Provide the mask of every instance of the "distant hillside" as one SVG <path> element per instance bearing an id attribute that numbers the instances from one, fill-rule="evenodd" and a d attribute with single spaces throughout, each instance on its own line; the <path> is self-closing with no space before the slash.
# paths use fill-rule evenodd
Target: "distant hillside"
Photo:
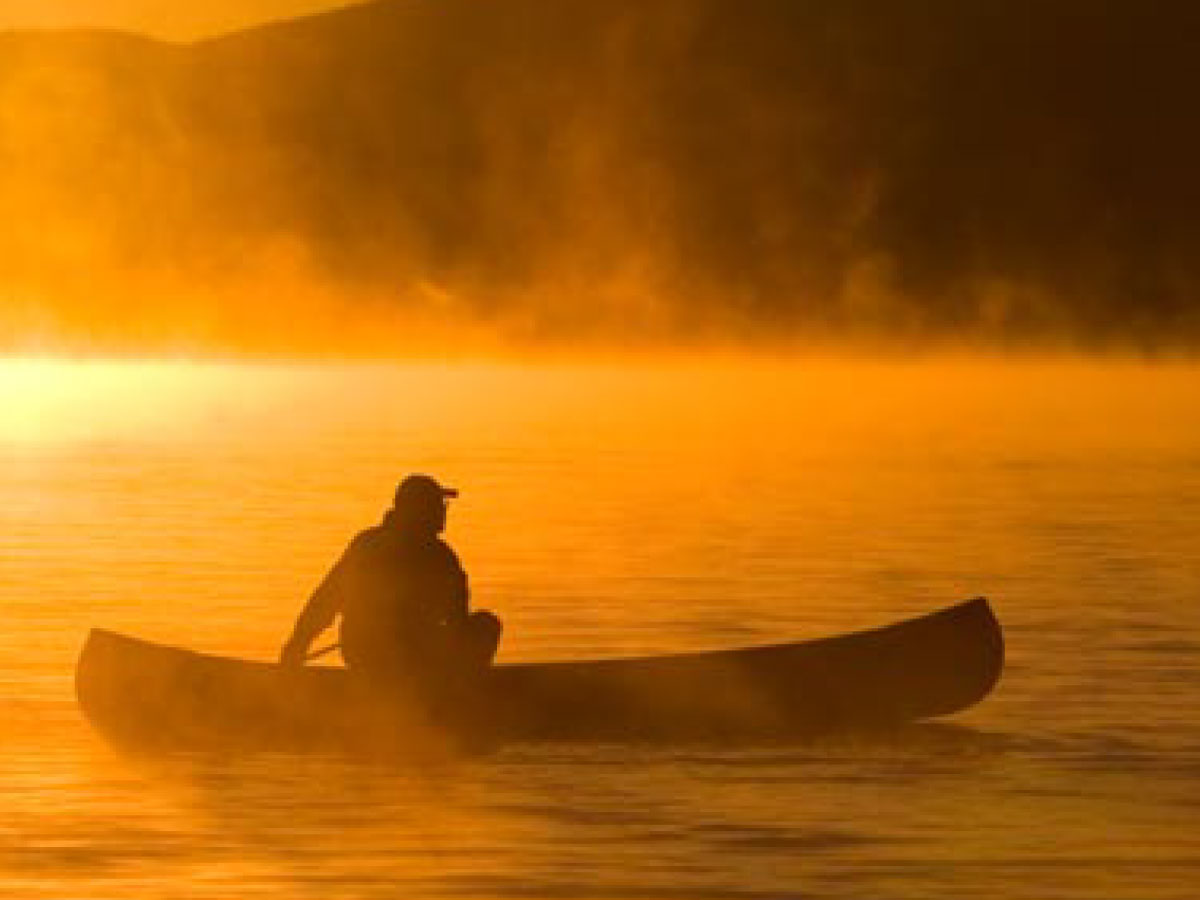
<path id="1" fill-rule="evenodd" d="M 188 45 L 169 45 L 111 33 L 0 33 L 0 288 L 16 299 L 0 329 L 79 327 L 122 320 L 151 340 L 164 321 L 209 320 L 225 307 L 287 310 L 290 284 L 307 283 L 389 310 L 441 304 L 456 313 L 554 335 L 730 331 L 746 335 L 892 331 L 915 337 L 962 334 L 1005 340 L 1062 333 L 1085 342 L 1167 343 L 1200 339 L 1200 121 L 1194 95 L 1200 80 L 1200 6 L 1156 0 L 1124 4 L 1084 0 L 570 0 L 385 0 Z M 164 285 L 187 285 L 195 293 L 180 320 Z"/>

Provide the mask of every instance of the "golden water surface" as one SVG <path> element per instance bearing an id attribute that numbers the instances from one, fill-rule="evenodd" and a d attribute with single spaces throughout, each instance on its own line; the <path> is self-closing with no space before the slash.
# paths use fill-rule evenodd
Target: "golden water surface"
<path id="1" fill-rule="evenodd" d="M 1200 369 L 1183 364 L 1057 360 L 723 359 L 576 363 L 455 362 L 376 366 L 0 360 L 0 805 L 0 897 L 510 896 L 629 897 L 998 897 L 1195 898 L 1200 864 Z M 496 610 L 508 623 L 501 661 L 661 652 L 810 637 L 884 623 L 985 593 L 1007 629 L 1008 669 L 995 695 L 947 729 L 876 741 L 829 741 L 770 748 L 515 746 L 481 759 L 416 769 L 282 754 L 128 759 L 111 750 L 82 720 L 72 699 L 72 664 L 89 627 L 99 626 L 214 652 L 272 659 L 307 593 L 354 532 L 378 520 L 398 476 L 425 470 L 460 488 L 447 535 L 470 570 L 476 603 Z"/>

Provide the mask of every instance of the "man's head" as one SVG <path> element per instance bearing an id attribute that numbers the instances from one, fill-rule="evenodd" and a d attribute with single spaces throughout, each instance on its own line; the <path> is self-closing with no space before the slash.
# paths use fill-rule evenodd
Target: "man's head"
<path id="1" fill-rule="evenodd" d="M 403 526 L 435 535 L 444 530 L 446 522 L 446 499 L 458 496 L 457 490 L 443 486 L 430 476 L 422 474 L 413 474 L 404 478 L 396 489 L 393 507 L 397 519 Z"/>

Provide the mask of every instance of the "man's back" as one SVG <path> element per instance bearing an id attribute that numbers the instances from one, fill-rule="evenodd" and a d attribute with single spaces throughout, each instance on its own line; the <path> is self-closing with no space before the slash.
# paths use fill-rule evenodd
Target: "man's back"
<path id="1" fill-rule="evenodd" d="M 333 601 L 342 612 L 341 637 L 344 654 L 352 666 L 385 653 L 390 658 L 400 651 L 415 652 L 435 639 L 440 629 L 461 622 L 467 615 L 468 592 L 466 575 L 452 549 L 440 538 L 406 533 L 385 519 L 385 523 L 360 533 L 352 542 L 345 555 L 318 590 L 336 592 L 339 596 Z"/>

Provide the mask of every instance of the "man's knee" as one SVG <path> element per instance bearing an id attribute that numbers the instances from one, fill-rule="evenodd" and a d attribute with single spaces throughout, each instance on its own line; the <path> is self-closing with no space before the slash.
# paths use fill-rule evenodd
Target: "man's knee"
<path id="1" fill-rule="evenodd" d="M 468 628 L 472 634 L 482 640 L 486 639 L 492 642 L 498 642 L 503 630 L 503 625 L 498 616 L 488 610 L 482 610 L 472 613 L 468 618 Z"/>

